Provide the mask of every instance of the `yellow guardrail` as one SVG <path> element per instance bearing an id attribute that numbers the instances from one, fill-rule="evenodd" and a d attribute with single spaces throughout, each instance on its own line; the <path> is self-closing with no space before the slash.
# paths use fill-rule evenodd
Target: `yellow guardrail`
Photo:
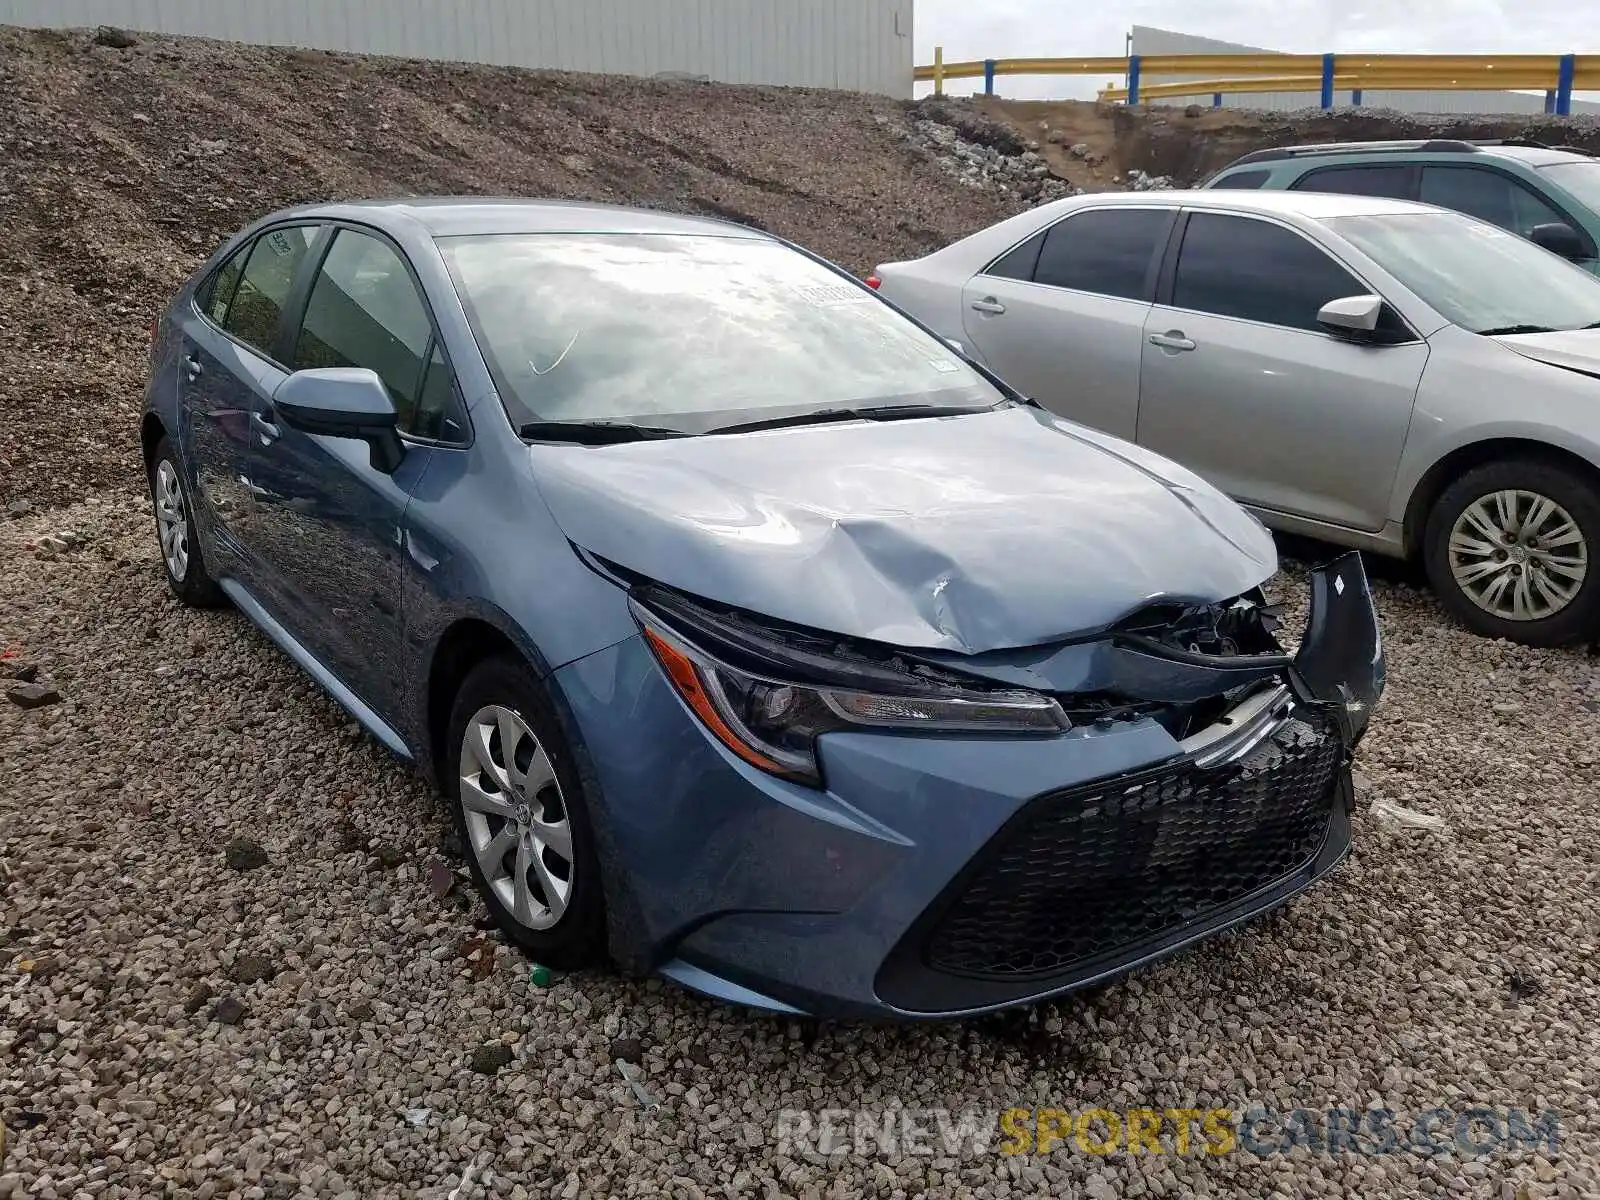
<path id="1" fill-rule="evenodd" d="M 983 78 L 985 92 L 992 95 L 997 77 L 1025 75 L 1126 75 L 1126 86 L 1110 85 L 1099 92 L 1102 99 L 1138 103 L 1143 99 L 1177 95 L 1310 90 L 1320 91 L 1323 107 L 1331 107 L 1335 90 L 1478 90 L 1545 89 L 1547 110 L 1564 116 L 1569 112 L 1572 90 L 1600 89 L 1600 55 L 1550 54 L 1458 55 L 1400 54 L 1171 54 L 1116 57 L 987 59 L 944 62 L 943 47 L 936 47 L 933 64 L 914 68 L 917 81 L 933 81 L 935 94 L 942 94 L 946 80 Z M 1190 76 L 1183 80 L 1149 78 L 1175 75 Z"/>

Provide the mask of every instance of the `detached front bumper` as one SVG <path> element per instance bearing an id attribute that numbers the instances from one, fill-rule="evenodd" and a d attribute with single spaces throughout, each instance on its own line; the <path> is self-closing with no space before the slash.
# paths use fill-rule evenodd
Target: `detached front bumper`
<path id="1" fill-rule="evenodd" d="M 664 686 L 647 653 L 631 642 L 564 671 L 562 680 L 599 773 L 606 811 L 595 820 L 607 869 L 613 950 L 626 965 L 655 970 L 705 994 L 763 1009 L 834 1017 L 946 1019 L 1036 1002 L 1134 969 L 1284 903 L 1335 867 L 1350 847 L 1350 755 L 1383 688 L 1384 664 L 1375 616 L 1358 556 L 1349 555 L 1313 574 L 1313 613 L 1296 659 L 1209 729 L 1180 742 L 1153 720 L 1086 726 L 1050 739 L 914 737 L 867 733 L 830 734 L 821 741 L 829 790 L 820 793 L 766 776 L 721 749 Z M 1198 664 L 1177 656 L 1167 683 L 1188 687 L 1194 672 L 1250 673 L 1249 661 Z M 1153 680 L 1162 674 L 1154 660 L 1139 666 Z M 619 729 L 619 704 L 631 718 Z"/>

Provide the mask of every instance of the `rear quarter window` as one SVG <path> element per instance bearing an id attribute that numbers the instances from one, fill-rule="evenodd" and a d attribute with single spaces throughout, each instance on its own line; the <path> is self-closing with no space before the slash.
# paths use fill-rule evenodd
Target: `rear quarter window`
<path id="1" fill-rule="evenodd" d="M 227 260 L 204 281 L 196 298 L 199 306 L 213 322 L 220 326 L 225 322 L 227 311 L 235 293 L 251 244 L 247 243 L 232 254 Z"/>
<path id="2" fill-rule="evenodd" d="M 1240 189 L 1260 189 L 1269 178 L 1271 173 L 1269 169 L 1251 169 L 1225 174 L 1212 181 L 1209 186 L 1213 188 Z"/>

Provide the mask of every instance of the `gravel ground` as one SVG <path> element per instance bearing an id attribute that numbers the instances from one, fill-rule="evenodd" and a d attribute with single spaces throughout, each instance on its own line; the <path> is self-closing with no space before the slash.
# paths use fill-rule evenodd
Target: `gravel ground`
<path id="1" fill-rule="evenodd" d="M 1478 641 L 1446 625 L 1427 595 L 1398 584 L 1379 585 L 1392 677 L 1388 696 L 1360 758 L 1366 782 L 1354 857 L 1329 881 L 1276 916 L 1154 969 L 1033 1015 L 954 1026 L 859 1028 L 753 1018 L 654 983 L 591 973 L 534 989 L 525 960 L 482 931 L 471 903 L 435 889 L 442 810 L 237 614 L 182 611 L 163 588 L 145 499 L 112 491 L 76 506 L 0 524 L 0 652 L 38 668 L 64 699 L 33 711 L 0 702 L 0 1113 L 11 1130 L 0 1196 L 880 1196 L 1339 1195 L 1594 1196 L 1600 1188 L 1597 922 L 1600 840 L 1593 819 L 1600 695 L 1592 658 Z M 827 1158 L 779 1140 L 783 1110 L 980 1108 L 990 1120 L 1009 1107 L 1255 1106 L 1389 1106 L 1398 1116 L 1483 1105 L 1560 1114 L 1560 1152 L 1452 1156 L 1082 1154 L 924 1156 L 866 1151 Z M 1443 834 L 1379 824 L 1364 811 L 1376 797 L 1443 819 Z M 614 1064 L 630 1060 L 659 1108 L 644 1108 Z M 1303 579 L 1291 568 L 1277 586 L 1300 609 Z M 29 549 L 51 533 L 76 544 L 59 553 Z"/>

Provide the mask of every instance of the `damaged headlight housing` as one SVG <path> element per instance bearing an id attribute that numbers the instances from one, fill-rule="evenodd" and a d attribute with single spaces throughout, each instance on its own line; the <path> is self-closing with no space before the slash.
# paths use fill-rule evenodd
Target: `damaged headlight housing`
<path id="1" fill-rule="evenodd" d="M 903 690 L 881 692 L 776 678 L 777 672 L 751 672 L 724 661 L 639 603 L 632 605 L 646 641 L 677 693 L 713 735 L 739 758 L 768 773 L 816 787 L 823 786 L 815 741 L 824 733 L 847 730 L 922 731 L 942 733 L 1054 735 L 1072 727 L 1070 721 L 1055 699 L 1025 690 L 971 690 L 905 678 Z"/>

